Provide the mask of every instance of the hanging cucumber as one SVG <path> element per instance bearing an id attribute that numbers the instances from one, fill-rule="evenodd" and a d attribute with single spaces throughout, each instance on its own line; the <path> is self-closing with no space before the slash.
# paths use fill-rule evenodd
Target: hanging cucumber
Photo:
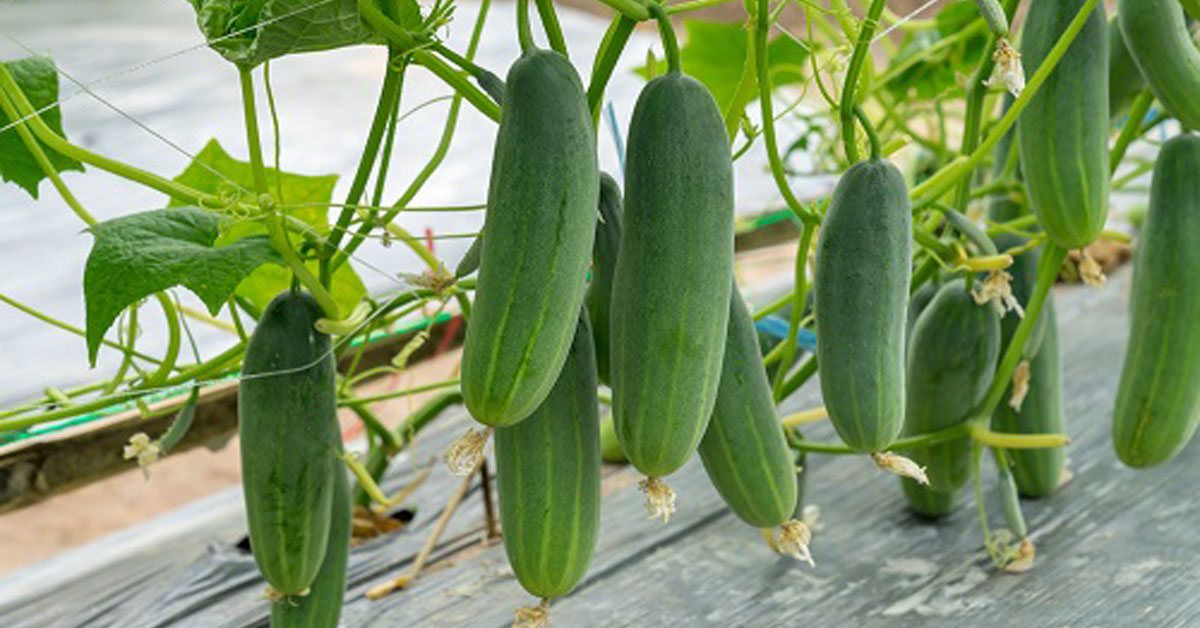
<path id="1" fill-rule="evenodd" d="M 557 377 L 569 348 L 586 287 L 586 276 L 592 249 L 599 186 L 594 136 L 581 82 L 570 62 L 557 52 L 536 50 L 524 54 L 509 70 L 493 160 L 477 288 L 471 320 L 466 333 L 462 365 L 462 387 L 467 407 L 478 422 L 493 426 L 511 425 L 525 418 L 545 399 Z"/>
<path id="2" fill-rule="evenodd" d="M 1109 21 L 1108 36 L 1110 46 L 1109 65 L 1109 102 L 1110 116 L 1116 118 L 1124 114 L 1145 86 L 1145 81 L 1127 47 L 1120 29 L 1120 18 L 1114 15 Z"/>
<path id="3" fill-rule="evenodd" d="M 1029 201 L 1049 239 L 1064 249 L 1076 249 L 1090 244 L 1102 230 L 1106 219 L 1109 182 L 1108 35 L 1104 6 L 1096 6 L 1070 46 L 1018 119 L 1018 145 Z M 1060 0 L 1031 2 L 1022 35 L 1022 51 L 1026 75 L 1033 75 L 1086 0 Z"/>
<path id="4" fill-rule="evenodd" d="M 726 346 L 718 392 L 712 417 L 699 447 L 699 454 L 710 479 L 730 509 L 746 523 L 759 528 L 775 528 L 792 517 L 797 501 L 797 483 L 795 467 L 781 427 L 760 353 L 752 318 L 735 285 L 732 290 Z"/>
<path id="5" fill-rule="evenodd" d="M 284 597 L 272 602 L 270 628 L 337 628 L 346 592 L 345 581 L 351 529 L 351 507 L 348 480 L 341 461 L 336 459 L 331 462 L 335 467 L 328 546 L 324 560 L 307 595 L 300 597 Z"/>
<path id="6" fill-rule="evenodd" d="M 918 515 L 931 519 L 937 519 L 949 515 L 954 509 L 958 501 L 960 490 L 940 491 L 918 483 L 908 478 L 902 478 L 901 482 L 907 505 L 910 510 Z"/>
<path id="7" fill-rule="evenodd" d="M 905 388 L 904 362 L 911 268 L 911 208 L 903 175 L 890 162 L 872 159 L 853 165 L 838 182 L 822 225 L 817 258 L 815 288 L 817 351 L 822 395 L 832 423 L 846 445 L 862 453 L 883 451 L 898 435 L 904 420 Z"/>
<path id="8" fill-rule="evenodd" d="M 592 257 L 592 279 L 587 292 L 586 301 L 594 337 L 598 376 L 601 382 L 611 385 L 610 370 L 610 309 L 613 279 L 621 234 L 621 191 L 616 181 L 606 173 L 600 174 L 599 219 L 596 224 L 595 239 Z"/>
<path id="9" fill-rule="evenodd" d="M 331 505 L 337 477 L 336 454 L 341 445 L 336 415 L 334 360 L 328 336 L 315 331 L 314 323 L 325 316 L 315 299 L 307 293 L 288 291 L 277 296 L 264 311 L 246 349 L 238 402 L 242 478 L 251 546 L 257 564 L 274 590 L 287 595 L 302 595 L 311 585 L 327 552 L 331 516 Z"/>
<path id="10" fill-rule="evenodd" d="M 559 598 L 575 588 L 585 573 L 595 547 L 599 525 L 600 481 L 601 468 L 596 371 L 591 331 L 585 311 L 577 315 L 578 325 L 566 362 L 550 394 L 526 420 L 512 426 L 498 428 L 494 434 L 500 515 L 508 558 L 517 579 L 530 594 L 546 599 Z"/>
<path id="11" fill-rule="evenodd" d="M 992 414 L 992 428 L 998 432 L 1037 434 L 1064 432 L 1060 354 L 1056 315 L 1052 297 L 1047 298 L 1039 322 L 1045 321 L 1045 331 L 1039 347 L 1029 364 L 1028 390 L 1018 410 L 1006 402 L 1001 403 Z M 1012 476 L 1021 495 L 1033 498 L 1048 496 L 1058 488 L 1065 465 L 1065 451 L 1060 447 L 1053 448 L 1008 450 L 1007 455 L 1012 462 Z M 1003 334 L 1005 348 L 1011 339 L 1011 331 L 1006 327 Z M 1012 393 L 1011 384 L 1004 398 L 1009 399 Z"/>
<path id="12" fill-rule="evenodd" d="M 919 317 L 914 330 L 907 363 L 907 392 L 904 436 L 917 436 L 961 424 L 982 400 L 991 382 L 1000 350 L 1000 324 L 998 312 L 991 304 L 977 305 L 960 278 L 945 284 Z M 969 477 L 969 440 L 965 436 L 948 442 L 908 450 L 907 455 L 926 470 L 932 490 L 950 493 L 960 488 Z"/>
<path id="13" fill-rule="evenodd" d="M 1200 50 L 1189 33 L 1183 8 L 1178 0 L 1119 0 L 1118 5 L 1118 18 L 1125 44 L 1151 90 L 1168 112 L 1186 126 L 1196 130 L 1200 128 Z"/>
<path id="14" fill-rule="evenodd" d="M 733 241 L 733 177 L 730 151 L 722 117 L 710 92 L 699 82 L 674 70 L 647 83 L 638 98 L 629 128 L 623 228 L 613 287 L 611 314 L 611 351 L 615 425 L 622 448 L 637 469 L 653 480 L 674 472 L 692 455 L 704 433 L 715 402 L 724 351 L 732 277 Z"/>
<path id="15" fill-rule="evenodd" d="M 1131 331 L 1116 399 L 1113 430 L 1115 448 L 1119 458 L 1131 467 L 1151 467 L 1173 458 L 1190 440 L 1200 419 L 1200 286 L 1196 284 L 1200 266 L 1200 157 L 1200 135 L 1191 133 L 1172 138 L 1160 149 L 1153 176 L 1149 209 L 1137 248 L 1131 295 Z"/>
<path id="16" fill-rule="evenodd" d="M 912 331 L 915 327 L 916 322 L 920 315 L 933 299 L 939 289 L 939 285 L 936 280 L 932 279 L 925 283 L 912 294 L 910 298 L 906 318 L 906 349 L 911 346 Z"/>

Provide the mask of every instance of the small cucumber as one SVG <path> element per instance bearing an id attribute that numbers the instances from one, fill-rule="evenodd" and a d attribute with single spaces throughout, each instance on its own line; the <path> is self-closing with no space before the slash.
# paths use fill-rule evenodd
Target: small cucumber
<path id="1" fill-rule="evenodd" d="M 999 315 L 991 303 L 978 306 L 960 278 L 943 285 L 916 323 L 907 362 L 907 397 L 904 436 L 916 436 L 933 432 L 962 423 L 982 400 L 990 384 L 999 354 L 1001 338 Z M 919 465 L 926 467 L 931 489 L 949 494 L 960 488 L 969 478 L 969 440 L 964 437 L 947 442 L 908 450 L 907 455 Z"/>
<path id="2" fill-rule="evenodd" d="M 751 315 L 735 285 L 732 291 L 727 337 L 719 389 L 712 417 L 699 447 L 699 453 L 710 480 L 731 510 L 747 523 L 758 528 L 775 528 L 792 517 L 797 501 L 797 483 L 795 467 L 781 427 L 761 357 Z"/>
<path id="3" fill-rule="evenodd" d="M 1104 4 L 1098 4 L 1063 56 L 1018 118 L 1018 142 L 1022 169 L 1030 202 L 1044 230 L 1054 243 L 1065 249 L 1074 249 L 1088 245 L 1098 236 L 1106 220 L 1110 176 L 1108 140 L 1109 136 L 1108 33 Z M 1026 76 L 1032 76 L 1087 0 L 1038 0 L 1030 4 L 1022 34 L 1022 52 Z"/>
<path id="4" fill-rule="evenodd" d="M 606 173 L 600 173 L 599 219 L 597 220 L 592 260 L 592 278 L 587 292 L 586 301 L 594 337 L 599 381 L 611 385 L 610 370 L 610 310 L 613 280 L 621 235 L 621 191 L 616 181 Z"/>
<path id="5" fill-rule="evenodd" d="M 1200 127 L 1200 51 L 1189 32 L 1183 8 L 1178 0 L 1118 0 L 1118 17 L 1125 44 L 1151 90 L 1167 111 L 1187 127 L 1195 129 Z"/>
<path id="6" fill-rule="evenodd" d="M 1131 331 L 1117 395 L 1113 427 L 1114 445 L 1119 458 L 1130 467 L 1151 467 L 1175 457 L 1190 440 L 1200 419 L 1200 285 L 1196 284 L 1200 268 L 1200 170 L 1200 134 L 1190 133 L 1171 138 L 1161 149 L 1154 169 L 1149 210 L 1137 248 L 1131 295 Z"/>
<path id="7" fill-rule="evenodd" d="M 733 276 L 733 176 L 731 156 L 722 116 L 711 93 L 698 81 L 675 71 L 651 80 L 640 93 L 629 128 L 625 185 L 625 211 L 611 306 L 611 351 L 615 425 L 622 447 L 636 468 L 651 478 L 666 476 L 684 464 L 696 449 L 712 413 L 720 377 Z"/>
<path id="8" fill-rule="evenodd" d="M 822 224 L 815 276 L 817 352 L 822 394 L 832 424 L 846 445 L 859 452 L 883 451 L 899 434 L 904 418 L 905 394 L 904 358 L 911 269 L 911 208 L 903 174 L 885 160 L 868 160 L 852 166 L 839 181 Z"/>
<path id="9" fill-rule="evenodd" d="M 306 293 L 287 291 L 276 297 L 264 311 L 246 349 L 238 402 L 242 478 L 251 547 L 257 564 L 273 588 L 286 595 L 299 595 L 311 586 L 324 559 L 328 543 L 332 500 L 336 482 L 335 463 L 340 443 L 336 413 L 334 362 L 329 336 L 317 332 L 314 325 L 324 314 L 314 298 Z"/>
<path id="10" fill-rule="evenodd" d="M 271 628 L 337 628 L 346 592 L 346 570 L 349 551 L 351 527 L 351 507 L 348 480 L 341 461 L 336 459 L 331 462 L 335 467 L 335 475 L 328 546 L 323 563 L 307 595 L 294 597 L 286 596 L 272 603 L 270 624 Z"/>
<path id="11" fill-rule="evenodd" d="M 477 288 L 472 315 L 465 336 L 462 364 L 462 387 L 467 407 L 476 420 L 490 426 L 511 425 L 525 418 L 546 398 L 566 357 L 585 292 L 587 271 L 591 256 L 599 188 L 594 135 L 581 81 L 570 62 L 554 51 L 534 51 L 523 55 L 509 70 L 493 160 Z"/>
<path id="12" fill-rule="evenodd" d="M 596 371 L 590 326 L 584 309 L 578 316 L 578 325 L 566 362 L 550 394 L 528 418 L 515 425 L 495 429 L 495 450 L 500 514 L 506 550 L 511 567 L 522 586 L 533 595 L 548 599 L 560 597 L 571 591 L 584 576 L 597 542 L 599 519 L 601 466 Z"/>
<path id="13" fill-rule="evenodd" d="M 901 478 L 901 483 L 908 507 L 912 512 L 929 519 L 936 519 L 944 517 L 953 512 L 959 497 L 960 490 L 940 491 L 920 484 L 908 478 Z"/>
<path id="14" fill-rule="evenodd" d="M 1060 354 L 1056 314 L 1052 298 L 1047 299 L 1043 311 L 1045 330 L 1041 345 L 1029 365 L 1028 391 L 1019 410 L 1014 410 L 1006 401 L 1001 403 L 992 415 L 992 426 L 996 431 L 1011 433 L 1060 433 L 1064 432 Z M 1007 454 L 1012 462 L 1012 476 L 1021 495 L 1033 498 L 1049 496 L 1057 489 L 1065 464 L 1065 453 L 1062 447 L 1036 449 L 1008 450 Z M 1004 336 L 1005 348 L 1012 336 L 1006 328 Z M 1011 397 L 1011 385 L 1004 399 Z"/>

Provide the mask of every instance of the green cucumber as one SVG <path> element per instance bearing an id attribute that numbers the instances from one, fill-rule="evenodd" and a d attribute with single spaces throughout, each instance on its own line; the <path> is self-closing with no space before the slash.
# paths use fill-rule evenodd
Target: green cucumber
<path id="1" fill-rule="evenodd" d="M 1200 50 L 1190 36 L 1183 8 L 1177 0 L 1118 0 L 1118 17 L 1125 44 L 1151 90 L 1167 111 L 1186 126 L 1195 129 L 1200 128 Z"/>
<path id="2" fill-rule="evenodd" d="M 571 63 L 554 51 L 534 51 L 523 55 L 509 71 L 493 160 L 478 281 L 471 320 L 466 332 L 462 363 L 462 387 L 467 407 L 476 420 L 490 426 L 511 425 L 525 418 L 547 397 L 566 358 L 586 288 L 586 277 L 592 249 L 599 184 L 593 130 L 581 82 Z"/>
<path id="3" fill-rule="evenodd" d="M 709 478 L 730 509 L 746 523 L 759 528 L 775 528 L 792 517 L 797 501 L 797 483 L 795 467 L 780 424 L 762 360 L 751 315 L 735 285 L 732 290 L 726 346 L 719 387 L 713 414 L 699 447 L 699 454 Z"/>
<path id="4" fill-rule="evenodd" d="M 1006 270 L 1012 277 L 1010 285 L 1012 293 L 1022 308 L 1026 308 L 1034 290 L 1037 278 L 1037 269 L 1040 259 L 1040 247 L 1014 256 L 1012 265 Z M 1043 309 L 1024 347 L 1023 356 L 1029 358 L 1036 356 L 1045 336 L 1048 323 L 1048 315 Z M 1002 336 L 1002 345 L 1006 348 L 1022 319 L 1014 312 L 1008 312 L 1001 318 Z M 1005 233 L 997 235 L 994 239 L 997 247 L 1002 251 L 1025 245 L 1027 241 L 1018 235 Z"/>
<path id="5" fill-rule="evenodd" d="M 611 385 L 610 368 L 610 310 L 613 279 L 619 248 L 621 233 L 621 191 L 616 181 L 606 173 L 600 173 L 599 219 L 596 226 L 592 260 L 592 278 L 587 292 L 586 301 L 594 337 L 599 381 Z"/>
<path id="6" fill-rule="evenodd" d="M 649 81 L 639 96 L 628 131 L 624 218 L 611 305 L 611 349 L 615 426 L 622 447 L 638 470 L 652 478 L 666 476 L 682 466 L 696 449 L 712 413 L 720 377 L 733 276 L 733 177 L 731 156 L 722 116 L 711 94 L 700 82 L 675 71 Z"/>
<path id="7" fill-rule="evenodd" d="M 1046 302 L 1039 323 L 1045 320 L 1045 330 L 1041 345 L 1029 363 L 1028 391 L 1019 410 L 1014 410 L 1007 402 L 1011 394 L 1011 384 L 1002 402 L 992 414 L 992 428 L 999 432 L 1036 434 L 1064 432 L 1060 355 L 1057 322 L 1052 295 Z M 1008 450 L 1007 454 L 1012 463 L 1012 475 L 1020 495 L 1033 498 L 1049 496 L 1057 489 L 1065 464 L 1065 451 L 1060 447 L 1035 449 Z M 1006 347 L 1011 337 L 1009 330 L 1005 328 L 1004 343 Z"/>
<path id="8" fill-rule="evenodd" d="M 1121 116 L 1126 112 L 1140 92 L 1145 88 L 1145 81 L 1126 45 L 1120 29 L 1119 17 L 1114 15 L 1109 21 L 1109 41 L 1110 45 L 1109 64 L 1109 102 L 1110 116 L 1114 118 Z"/>
<path id="9" fill-rule="evenodd" d="M 916 322 L 920 315 L 933 299 L 939 288 L 939 283 L 932 279 L 925 283 L 912 294 L 909 300 L 906 322 L 906 348 L 911 346 L 912 331 L 915 327 Z"/>
<path id="10" fill-rule="evenodd" d="M 1137 247 L 1131 295 L 1131 331 L 1116 399 L 1113 429 L 1114 445 L 1119 458 L 1130 467 L 1151 467 L 1175 457 L 1190 440 L 1200 419 L 1200 286 L 1196 284 L 1200 266 L 1200 149 L 1200 134 L 1190 133 L 1170 139 L 1160 150 L 1154 170 L 1150 199 L 1150 208 Z"/>
<path id="11" fill-rule="evenodd" d="M 548 599 L 560 597 L 572 590 L 584 576 L 596 545 L 599 523 L 601 461 L 595 359 L 586 311 L 582 311 L 566 363 L 550 394 L 528 418 L 515 425 L 495 429 L 495 443 L 499 506 L 505 546 L 511 567 L 522 586 L 533 595 Z"/>
<path id="12" fill-rule="evenodd" d="M 472 243 L 459 262 L 456 266 L 454 275 L 456 279 L 462 279 L 477 271 L 479 267 L 483 240 L 482 237 L 477 237 Z"/>
<path id="13" fill-rule="evenodd" d="M 885 160 L 869 160 L 853 165 L 838 182 L 822 225 L 815 274 L 817 353 L 823 399 L 831 421 L 845 445 L 859 452 L 883 451 L 899 434 L 904 418 L 905 392 L 904 358 L 911 269 L 911 208 L 903 174 Z"/>
<path id="14" fill-rule="evenodd" d="M 1000 350 L 1001 334 L 999 316 L 992 304 L 977 305 L 962 279 L 945 284 L 921 314 L 915 326 L 907 363 L 907 393 L 904 435 L 910 437 L 938 431 L 964 422 L 982 400 L 991 382 Z M 966 436 L 946 442 L 907 450 L 907 455 L 919 465 L 926 467 L 930 489 L 950 493 L 962 487 L 969 477 L 970 444 Z"/>
<path id="15" fill-rule="evenodd" d="M 348 480 L 341 461 L 336 459 L 331 462 L 335 467 L 335 475 L 328 546 L 323 563 L 307 595 L 295 597 L 286 596 L 272 602 L 270 624 L 271 628 L 337 628 L 346 592 L 346 570 L 349 551 L 351 527 L 351 507 Z"/>
<path id="16" fill-rule="evenodd" d="M 600 435 L 601 457 L 604 462 L 615 464 L 627 464 L 629 460 L 621 448 L 616 434 L 613 416 L 611 411 L 601 417 L 600 424 Z"/>
<path id="17" fill-rule="evenodd" d="M 1018 120 L 1018 145 L 1029 201 L 1049 239 L 1064 249 L 1076 249 L 1090 244 L 1100 233 L 1106 220 L 1109 183 L 1108 34 L 1104 6 L 1099 4 L 1041 87 L 1028 103 Z M 1087 0 L 1038 1 L 1030 4 L 1022 36 L 1022 51 L 1026 75 L 1031 77 Z"/>
<path id="18" fill-rule="evenodd" d="M 306 293 L 287 291 L 276 297 L 266 308 L 246 347 L 238 404 L 242 478 L 251 547 L 259 568 L 274 589 L 285 595 L 299 595 L 310 587 L 325 557 L 329 536 L 331 505 L 336 481 L 335 464 L 340 437 L 336 415 L 335 368 L 329 337 L 316 331 L 314 325 L 324 314 L 314 298 Z"/>
<path id="19" fill-rule="evenodd" d="M 937 519 L 949 515 L 954 509 L 958 501 L 960 490 L 940 491 L 920 484 L 908 478 L 901 478 L 901 484 L 906 500 L 909 509 L 916 514 L 929 519 Z"/>

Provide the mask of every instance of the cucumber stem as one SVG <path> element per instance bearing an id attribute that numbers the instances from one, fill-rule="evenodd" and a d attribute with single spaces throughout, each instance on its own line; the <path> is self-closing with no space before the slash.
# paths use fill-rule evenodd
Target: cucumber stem
<path id="1" fill-rule="evenodd" d="M 668 72 L 677 74 L 682 72 L 681 55 L 676 35 L 668 15 L 662 5 L 655 0 L 650 0 L 647 5 L 650 14 L 656 20 L 664 48 L 664 52 L 668 65 Z"/>
<path id="2" fill-rule="evenodd" d="M 536 46 L 533 38 L 529 13 L 529 0 L 518 0 L 517 5 L 517 20 L 518 40 L 522 54 L 526 54 L 536 49 Z"/>
<path id="3" fill-rule="evenodd" d="M 551 49 L 561 54 L 565 57 L 569 56 L 565 39 L 551 0 L 535 0 L 540 19 L 549 42 Z"/>
<path id="4" fill-rule="evenodd" d="M 858 163 L 859 159 L 855 129 L 855 110 L 858 106 L 855 96 L 855 90 L 880 16 L 886 4 L 885 0 L 873 0 L 862 23 L 847 72 L 840 102 L 840 120 L 847 159 L 850 164 Z"/>

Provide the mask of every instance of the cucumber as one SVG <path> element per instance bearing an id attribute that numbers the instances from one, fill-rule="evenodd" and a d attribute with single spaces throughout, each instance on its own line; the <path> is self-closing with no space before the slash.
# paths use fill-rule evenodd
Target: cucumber
<path id="1" fill-rule="evenodd" d="M 600 419 L 600 435 L 601 457 L 604 462 L 615 464 L 628 464 L 628 459 L 622 450 L 616 434 L 613 416 L 612 417 L 611 411 Z"/>
<path id="2" fill-rule="evenodd" d="M 596 372 L 591 330 L 585 311 L 581 311 L 568 358 L 550 394 L 525 421 L 495 430 L 495 448 L 500 516 L 509 563 L 520 583 L 530 594 L 547 599 L 561 597 L 574 588 L 584 576 L 595 548 L 599 528 L 600 478 L 601 466 Z"/>
<path id="3" fill-rule="evenodd" d="M 335 368 L 329 337 L 316 331 L 314 325 L 324 314 L 314 298 L 306 293 L 287 291 L 277 296 L 266 308 L 246 347 L 238 404 L 242 479 L 251 547 L 258 567 L 273 588 L 285 595 L 299 595 L 310 587 L 325 557 L 329 536 L 332 499 L 336 482 L 335 463 L 340 440 L 336 415 Z"/>
<path id="4" fill-rule="evenodd" d="M 953 512 L 959 497 L 960 490 L 940 491 L 920 484 L 908 478 L 901 478 L 901 484 L 906 500 L 909 509 L 916 514 L 929 519 L 936 519 L 944 517 Z"/>
<path id="5" fill-rule="evenodd" d="M 1150 199 L 1150 207 L 1136 252 L 1131 298 L 1131 331 L 1116 399 L 1113 429 L 1114 444 L 1118 457 L 1131 467 L 1151 467 L 1173 458 L 1190 441 L 1200 419 L 1200 287 L 1195 284 L 1200 263 L 1200 135 L 1192 132 L 1170 139 L 1160 150 L 1154 170 Z"/>
<path id="6" fill-rule="evenodd" d="M 880 452 L 898 436 L 904 419 L 905 389 L 904 361 L 911 266 L 911 206 L 902 173 L 885 160 L 868 160 L 852 166 L 839 181 L 822 224 L 815 274 L 817 353 L 822 394 L 831 421 L 844 443 L 855 451 Z"/>
<path id="7" fill-rule="evenodd" d="M 1006 402 L 1001 402 L 992 415 L 992 428 L 998 431 L 1009 433 L 1060 433 L 1064 432 L 1060 354 L 1056 315 L 1052 295 L 1046 301 L 1039 323 L 1045 320 L 1045 331 L 1040 348 L 1031 360 L 1027 394 L 1019 410 L 1015 410 Z M 1012 474 L 1020 495 L 1032 498 L 1047 497 L 1057 489 L 1065 464 L 1065 453 L 1062 447 L 1037 449 L 1008 450 L 1007 454 L 1012 462 Z M 1004 329 L 1004 343 L 1006 347 L 1011 337 L 1010 330 Z M 1011 395 L 1011 385 L 1003 398 L 1007 400 Z"/>
<path id="8" fill-rule="evenodd" d="M 911 346 L 912 331 L 915 327 L 916 322 L 920 315 L 933 299 L 939 289 L 939 285 L 936 280 L 931 279 L 925 283 L 913 293 L 909 300 L 906 322 L 906 348 Z"/>
<path id="9" fill-rule="evenodd" d="M 472 243 L 459 262 L 456 266 L 454 275 L 456 279 L 462 279 L 477 271 L 479 267 L 483 240 L 482 237 L 477 237 Z"/>
<path id="10" fill-rule="evenodd" d="M 341 462 L 335 459 L 331 463 L 336 466 L 328 545 L 324 560 L 308 594 L 300 597 L 284 597 L 272 602 L 270 628 L 337 628 L 346 592 L 346 570 L 349 551 L 351 527 L 351 507 L 348 480 Z"/>
<path id="11" fill-rule="evenodd" d="M 1190 37 L 1183 8 L 1178 0 L 1118 0 L 1118 17 L 1125 44 L 1151 90 L 1167 111 L 1184 125 L 1193 129 L 1200 127 L 1200 50 Z"/>
<path id="12" fill-rule="evenodd" d="M 1138 95 L 1145 87 L 1145 81 L 1126 45 L 1120 27 L 1118 16 L 1113 16 L 1109 21 L 1108 35 L 1110 44 L 1109 65 L 1109 102 L 1110 116 L 1116 118 L 1125 113 Z"/>
<path id="13" fill-rule="evenodd" d="M 709 478 L 730 509 L 747 524 L 760 528 L 775 528 L 791 518 L 797 503 L 797 483 L 795 467 L 781 427 L 761 357 L 751 315 L 735 285 L 732 290 L 726 345 L 718 393 L 712 417 L 699 446 L 699 454 Z"/>
<path id="14" fill-rule="evenodd" d="M 1098 236 L 1105 223 L 1110 176 L 1108 142 L 1109 132 L 1108 33 L 1104 7 L 1098 4 L 1064 55 L 1018 119 L 1018 145 L 1029 201 L 1049 239 L 1064 249 L 1080 248 L 1089 244 Z M 1022 35 L 1022 51 L 1026 76 L 1032 76 L 1086 0 L 1059 0 L 1031 2 Z"/>
<path id="15" fill-rule="evenodd" d="M 1037 269 L 1040 259 L 1040 247 L 1014 256 L 1012 265 L 1006 271 L 1012 276 L 1011 285 L 1012 294 L 1023 308 L 1027 307 L 1035 287 L 1037 278 Z M 1044 340 L 1048 323 L 1048 315 L 1044 309 L 1039 316 L 1027 341 L 1022 356 L 1029 359 L 1036 356 Z M 1022 319 L 1016 313 L 1010 312 L 1001 318 L 1002 346 L 1007 347 Z M 997 248 L 1002 251 L 1024 245 L 1027 241 L 1018 235 L 1007 234 L 1000 234 L 994 238 Z M 1048 301 L 1053 299 L 1051 294 Z"/>
<path id="16" fill-rule="evenodd" d="M 615 426 L 621 445 L 635 467 L 651 478 L 663 477 L 681 467 L 696 449 L 712 413 L 720 377 L 733 276 L 733 178 L 731 157 L 722 117 L 711 94 L 700 82 L 675 71 L 652 79 L 640 93 L 629 127 L 623 228 L 613 287 L 610 327 Z"/>
<path id="17" fill-rule="evenodd" d="M 991 382 L 999 354 L 1001 338 L 999 315 L 991 304 L 977 305 L 962 279 L 944 284 L 916 322 L 907 363 L 907 395 L 904 435 L 911 437 L 933 432 L 962 423 L 982 400 Z M 969 441 L 965 436 L 944 443 L 907 450 L 906 455 L 919 465 L 925 466 L 932 490 L 951 493 L 962 487 L 969 477 Z"/>
<path id="18" fill-rule="evenodd" d="M 478 281 L 471 319 L 466 332 L 462 363 L 462 388 L 468 409 L 476 420 L 490 426 L 511 425 L 525 418 L 547 397 L 567 356 L 586 287 L 586 277 L 592 249 L 599 185 L 594 135 L 582 85 L 572 65 L 561 55 L 552 51 L 534 51 L 523 55 L 509 71 L 493 160 Z"/>
<path id="19" fill-rule="evenodd" d="M 599 219 L 596 226 L 592 260 L 592 278 L 587 292 L 586 301 L 594 337 L 598 376 L 601 382 L 611 385 L 610 370 L 610 309 L 613 279 L 621 234 L 621 191 L 616 181 L 606 173 L 600 173 Z"/>

